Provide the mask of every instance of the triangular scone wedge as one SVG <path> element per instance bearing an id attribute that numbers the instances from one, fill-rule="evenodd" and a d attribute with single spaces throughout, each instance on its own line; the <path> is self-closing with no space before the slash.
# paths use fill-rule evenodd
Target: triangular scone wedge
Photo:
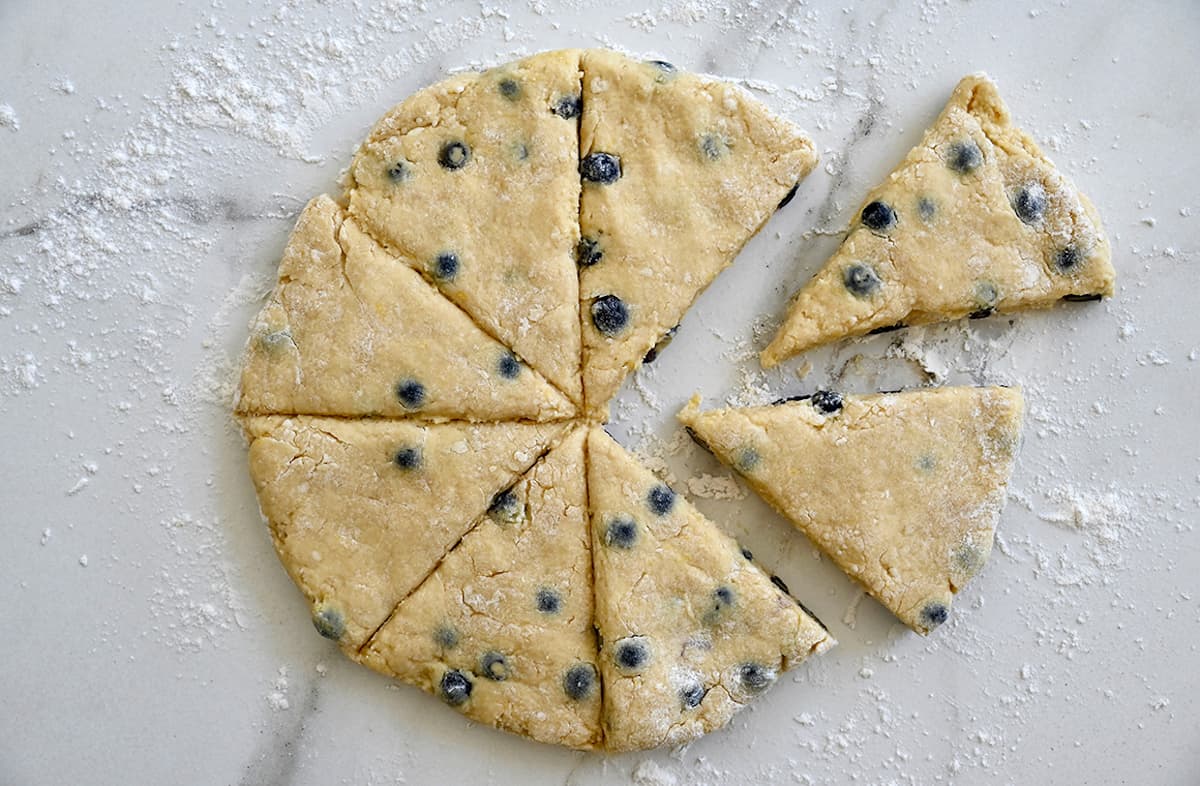
<path id="1" fill-rule="evenodd" d="M 685 742 L 725 725 L 736 711 L 767 689 L 782 671 L 835 644 L 829 633 L 788 594 L 782 586 L 757 567 L 738 545 L 597 427 L 590 432 L 588 443 L 588 475 L 594 555 L 597 627 L 601 636 L 600 667 L 604 690 L 603 722 L 607 749 L 632 750 Z"/>
<path id="2" fill-rule="evenodd" d="M 578 127 L 580 80 L 578 50 L 546 52 L 486 72 L 460 75 L 415 93 L 378 122 L 351 165 L 347 196 L 350 213 L 372 233 L 400 252 L 486 330 L 507 345 L 574 400 L 581 401 L 578 282 L 573 253 L 578 241 Z"/>
<path id="3" fill-rule="evenodd" d="M 902 393 L 844 397 L 827 391 L 769 406 L 700 411 L 698 395 L 677 416 L 696 438 L 716 456 L 744 476 L 756 492 L 792 522 L 881 603 L 917 632 L 925 634 L 948 618 L 953 595 L 980 571 L 988 558 L 1020 436 L 1024 400 L 1016 389 L 950 387 Z"/>
<path id="4" fill-rule="evenodd" d="M 360 230 L 332 199 L 319 195 L 303 210 L 279 266 L 279 284 L 253 324 L 244 360 L 237 409 L 241 413 L 448 418 L 471 420 L 552 420 L 570 417 L 576 410 L 562 394 L 508 350 L 477 327 L 469 317 L 396 257 Z"/>
<path id="5" fill-rule="evenodd" d="M 789 123 L 775 116 L 737 86 L 680 72 L 666 63 L 641 63 L 610 51 L 586 50 L 583 55 L 584 86 L 580 146 L 583 186 L 580 204 L 580 290 L 583 325 L 585 399 L 590 413 L 602 413 L 626 376 L 677 326 L 694 300 L 732 260 L 815 165 L 814 143 Z"/>
<path id="6" fill-rule="evenodd" d="M 592 575 L 585 480 L 584 445 L 587 429 L 579 426 L 511 488 L 497 497 L 479 525 L 469 532 L 418 590 L 405 600 L 360 655 L 366 665 L 427 690 L 473 719 L 544 742 L 588 749 L 600 745 L 601 688 L 597 671 L 598 646 L 592 622 Z"/>
<path id="7" fill-rule="evenodd" d="M 870 192 L 842 245 L 792 301 L 785 321 L 760 358 L 766 368 L 807 349 L 830 341 L 905 326 L 1049 306 L 1061 300 L 1092 300 L 1113 294 L 1115 277 L 1110 247 L 1095 208 L 1013 122 L 993 82 L 983 75 L 963 78 L 940 116 L 885 182 Z"/>
<path id="8" fill-rule="evenodd" d="M 347 652 L 356 651 L 486 510 L 494 497 L 534 464 L 565 426 L 558 424 L 426 424 L 410 420 L 351 420 L 305 417 L 259 416 L 242 418 L 243 427 L 250 442 L 249 464 L 263 515 L 267 518 L 280 560 L 313 606 L 313 620 L 321 634 L 338 641 Z"/>

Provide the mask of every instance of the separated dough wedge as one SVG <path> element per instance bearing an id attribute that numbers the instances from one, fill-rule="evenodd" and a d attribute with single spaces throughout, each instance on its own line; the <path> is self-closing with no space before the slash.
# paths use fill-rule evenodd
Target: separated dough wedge
<path id="1" fill-rule="evenodd" d="M 494 336 L 507 345 L 575 401 L 581 401 L 579 302 L 574 252 L 578 239 L 578 123 L 580 84 L 579 51 L 547 52 L 481 73 L 462 74 L 418 92 L 393 109 L 376 126 L 352 162 L 347 196 L 350 212 L 369 231 L 395 249 Z"/>
<path id="2" fill-rule="evenodd" d="M 608 749 L 627 750 L 683 743 L 728 723 L 733 713 L 767 689 L 782 671 L 835 644 L 825 629 L 751 561 L 735 542 L 641 465 L 600 428 L 593 428 L 588 439 L 588 473 L 596 588 L 596 623 L 601 636 L 600 668 L 604 686 L 603 721 Z"/>
<path id="3" fill-rule="evenodd" d="M 1091 300 L 1113 295 L 1115 278 L 1109 244 L 1094 207 L 1043 154 L 1028 134 L 1015 126 L 993 82 L 981 74 L 961 80 L 939 118 L 886 181 L 869 193 L 843 244 L 793 300 L 784 323 L 760 359 L 766 368 L 818 344 L 898 327 L 1049 306 L 1061 300 Z"/>
<path id="4" fill-rule="evenodd" d="M 474 324 L 470 318 L 397 258 L 361 231 L 329 197 L 319 196 L 305 206 L 279 267 L 279 284 L 253 325 L 244 360 L 237 409 L 244 414 L 376 415 L 477 420 L 523 419 L 540 421 L 567 418 L 576 410 L 562 394 Z"/>
<path id="5" fill-rule="evenodd" d="M 745 477 L 752 487 L 908 626 L 924 635 L 947 619 L 953 595 L 981 570 L 989 555 L 1020 436 L 1024 400 L 1018 391 L 1005 388 L 950 387 L 901 393 L 843 397 L 830 391 L 769 406 L 700 411 L 698 395 L 677 416 L 706 448 Z"/>
<path id="6" fill-rule="evenodd" d="M 582 190 L 579 219 L 582 236 L 578 252 L 583 329 L 585 397 L 589 413 L 602 413 L 626 376 L 677 326 L 694 300 L 731 261 L 813 167 L 817 158 L 811 141 L 786 121 L 776 117 L 736 86 L 680 72 L 668 64 L 636 62 L 611 51 L 589 50 L 583 53 L 583 116 L 580 135 Z"/>
<path id="7" fill-rule="evenodd" d="M 469 532 L 418 590 L 405 600 L 360 655 L 367 665 L 431 692 L 472 719 L 550 743 L 585 749 L 599 745 L 601 692 L 597 670 L 597 639 L 592 624 L 592 579 L 584 462 L 585 427 L 578 427 L 512 487 L 498 496 L 477 527 Z"/>
<path id="8" fill-rule="evenodd" d="M 564 427 L 558 424 L 430 424 L 407 420 L 389 421 L 269 416 L 242 419 L 249 442 L 250 472 L 282 563 L 313 606 L 314 622 L 320 632 L 352 652 L 362 645 L 403 598 L 419 585 L 490 504 L 492 498 L 534 464 Z"/>

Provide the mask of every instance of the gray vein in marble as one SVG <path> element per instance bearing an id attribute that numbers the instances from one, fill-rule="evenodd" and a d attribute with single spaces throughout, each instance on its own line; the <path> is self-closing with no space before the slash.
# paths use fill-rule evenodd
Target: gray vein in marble
<path id="1" fill-rule="evenodd" d="M 286 786 L 294 782 L 300 760 L 299 756 L 304 735 L 308 728 L 310 720 L 317 712 L 320 695 L 317 679 L 311 679 L 308 684 L 303 703 L 296 711 L 288 714 L 283 710 L 274 717 L 280 721 L 269 733 L 270 737 L 259 746 L 246 767 L 238 786 Z"/>

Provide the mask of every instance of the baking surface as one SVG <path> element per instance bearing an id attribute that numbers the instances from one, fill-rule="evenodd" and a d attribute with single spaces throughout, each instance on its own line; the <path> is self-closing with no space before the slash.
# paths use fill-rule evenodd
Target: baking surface
<path id="1" fill-rule="evenodd" d="M 54 3 L 0 4 L 0 434 L 5 443 L 0 584 L 6 595 L 5 685 L 0 690 L 0 783 L 573 783 L 1196 783 L 1200 778 L 1200 422 L 1193 411 L 1200 379 L 1200 204 L 1196 147 L 1199 6 L 1194 3 L 859 3 L 854 10 L 817 3 L 608 2 L 602 12 L 567 3 L 421 5 L 298 1 L 273 4 Z M 671 347 L 623 388 L 610 429 L 759 556 L 828 624 L 841 646 L 790 674 L 728 727 L 685 748 L 605 758 L 543 746 L 472 724 L 428 696 L 352 664 L 312 630 L 303 600 L 276 560 L 246 472 L 245 448 L 227 412 L 238 355 L 296 215 L 311 194 L 338 191 L 337 177 L 372 121 L 398 100 L 457 67 L 493 64 L 549 47 L 609 45 L 736 80 L 812 134 L 823 160 L 796 195 L 694 306 Z M 852 393 L 923 383 L 1019 383 L 1029 405 L 1024 442 L 990 565 L 957 599 L 953 619 L 926 640 L 908 631 L 676 428 L 673 413 L 698 389 L 708 403 L 757 403 L 830 385 Z M 813 351 L 766 374 L 754 358 L 780 320 L 785 300 L 831 253 L 862 197 L 917 142 L 961 75 L 981 69 L 995 78 L 1016 119 L 1096 204 L 1112 238 L 1118 297 L 1021 316 L 901 331 Z"/>

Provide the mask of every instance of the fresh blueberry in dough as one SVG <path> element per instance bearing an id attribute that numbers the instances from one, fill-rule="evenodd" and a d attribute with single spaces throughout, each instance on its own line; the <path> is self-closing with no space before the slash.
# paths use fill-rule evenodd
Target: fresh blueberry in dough
<path id="1" fill-rule="evenodd" d="M 694 709 L 700 705 L 706 695 L 707 691 L 703 685 L 698 681 L 691 681 L 679 690 L 679 694 L 681 705 L 684 710 L 689 710 Z"/>
<path id="2" fill-rule="evenodd" d="M 746 446 L 738 450 L 734 458 L 735 469 L 743 473 L 752 471 L 759 463 L 761 459 L 760 455 L 755 448 Z"/>
<path id="3" fill-rule="evenodd" d="M 629 311 L 627 306 L 618 296 L 609 294 L 599 297 L 593 301 L 590 309 L 592 321 L 596 329 L 602 334 L 610 337 L 618 335 L 627 326 L 629 319 Z"/>
<path id="4" fill-rule="evenodd" d="M 457 631 L 448 625 L 440 625 L 434 632 L 433 637 L 435 642 L 440 648 L 447 649 L 453 649 L 458 645 L 459 639 Z"/>
<path id="5" fill-rule="evenodd" d="M 468 700 L 473 688 L 473 683 L 465 674 L 458 670 L 449 670 L 442 677 L 440 683 L 441 698 L 448 704 L 452 706 L 460 706 Z"/>
<path id="6" fill-rule="evenodd" d="M 581 96 L 575 95 L 567 95 L 559 98 L 555 103 L 553 109 L 553 113 L 564 119 L 572 119 L 578 117 L 582 111 L 582 100 Z"/>
<path id="7" fill-rule="evenodd" d="M 631 516 L 619 515 L 609 520 L 605 530 L 605 544 L 615 548 L 628 549 L 634 546 L 638 538 L 638 533 L 636 521 Z"/>
<path id="8" fill-rule="evenodd" d="M 522 509 L 517 495 L 511 488 L 497 493 L 493 498 L 487 512 L 488 517 L 501 526 L 505 526 L 517 523 L 522 517 Z"/>
<path id="9" fill-rule="evenodd" d="M 448 170 L 459 170 L 469 162 L 471 155 L 470 148 L 462 141 L 455 140 L 447 142 L 441 147 L 438 157 L 439 165 Z"/>
<path id="10" fill-rule="evenodd" d="M 498 84 L 499 91 L 503 97 L 511 101 L 518 101 L 522 92 L 520 84 L 516 80 L 509 78 L 504 78 Z"/>
<path id="11" fill-rule="evenodd" d="M 614 651 L 614 661 L 620 670 L 626 672 L 636 672 L 646 665 L 650 658 L 650 650 L 644 637 L 638 636 L 633 636 L 617 641 Z"/>
<path id="12" fill-rule="evenodd" d="M 576 663 L 565 673 L 563 680 L 563 690 L 568 697 L 575 701 L 581 701 L 590 697 L 594 690 L 596 682 L 596 670 L 592 664 L 584 663 Z"/>
<path id="13" fill-rule="evenodd" d="M 456 276 L 459 270 L 460 264 L 457 254 L 453 252 L 447 251 L 438 254 L 434 260 L 430 271 L 432 276 L 439 281 L 452 281 Z"/>
<path id="14" fill-rule="evenodd" d="M 1032 224 L 1037 222 L 1043 217 L 1047 203 L 1047 195 L 1043 186 L 1035 182 L 1018 188 L 1012 197 L 1011 202 L 1014 212 L 1023 223 Z"/>
<path id="15" fill-rule="evenodd" d="M 401 182 L 407 180 L 411 174 L 407 163 L 402 160 L 393 164 L 387 168 L 386 173 L 389 179 L 393 182 Z"/>
<path id="16" fill-rule="evenodd" d="M 866 205 L 863 210 L 861 216 L 862 223 L 871 230 L 878 233 L 885 233 L 894 227 L 897 222 L 897 216 L 895 210 L 885 202 L 879 200 L 875 200 Z"/>
<path id="17" fill-rule="evenodd" d="M 338 610 L 327 607 L 321 607 L 313 616 L 313 624 L 320 635 L 331 640 L 339 640 L 345 632 L 345 626 L 343 616 Z"/>
<path id="18" fill-rule="evenodd" d="M 843 406 L 843 398 L 841 394 L 835 391 L 827 390 L 819 390 L 812 395 L 811 400 L 812 406 L 820 412 L 824 414 L 832 414 L 841 410 Z"/>
<path id="19" fill-rule="evenodd" d="M 409 446 L 398 449 L 394 455 L 393 460 L 397 467 L 403 470 L 410 471 L 420 469 L 423 463 L 423 457 L 421 448 Z"/>
<path id="20" fill-rule="evenodd" d="M 761 693 L 775 681 L 775 671 L 752 661 L 740 665 L 738 672 L 738 680 L 742 688 L 747 692 L 753 694 Z"/>
<path id="21" fill-rule="evenodd" d="M 664 484 L 658 484 L 651 489 L 647 496 L 647 504 L 652 513 L 661 516 L 666 514 L 673 508 L 675 501 L 675 492 Z"/>
<path id="22" fill-rule="evenodd" d="M 700 149 L 704 158 L 708 160 L 716 160 L 724 156 L 728 149 L 728 145 L 722 137 L 716 134 L 706 134 L 701 137 L 700 144 Z"/>
<path id="23" fill-rule="evenodd" d="M 733 591 L 730 587 L 722 585 L 716 588 L 711 595 L 709 605 L 702 617 L 702 621 L 709 626 L 714 625 L 721 621 L 735 602 L 735 596 Z"/>
<path id="24" fill-rule="evenodd" d="M 931 628 L 939 626 L 947 621 L 949 614 L 949 610 L 943 603 L 934 601 L 925 605 L 921 612 L 921 618 L 927 627 Z"/>
<path id="25" fill-rule="evenodd" d="M 500 356 L 497 362 L 497 371 L 504 379 L 514 379 L 519 376 L 521 369 L 521 363 L 519 359 L 509 351 Z"/>
<path id="26" fill-rule="evenodd" d="M 578 266 L 583 267 L 590 267 L 600 262 L 603 257 L 603 251 L 598 241 L 592 238 L 586 237 L 582 237 L 579 241 L 576 247 L 576 261 Z"/>
<path id="27" fill-rule="evenodd" d="M 845 288 L 858 297 L 869 297 L 878 291 L 881 285 L 881 281 L 875 271 L 870 266 L 863 263 L 858 263 L 847 266 L 843 274 L 843 281 Z"/>
<path id="28" fill-rule="evenodd" d="M 507 680 L 510 674 L 510 668 L 504 655 L 494 651 L 485 653 L 481 658 L 480 663 L 480 671 L 483 676 L 494 681 L 503 681 Z"/>
<path id="29" fill-rule="evenodd" d="M 545 614 L 555 614 L 559 612 L 561 608 L 561 598 L 558 592 L 548 588 L 542 588 L 537 591 L 536 602 L 538 611 Z"/>
<path id="30" fill-rule="evenodd" d="M 620 178 L 622 173 L 620 160 L 618 156 L 604 152 L 596 152 L 588 155 L 580 162 L 579 171 L 584 181 L 606 185 L 613 184 Z"/>
<path id="31" fill-rule="evenodd" d="M 1055 257 L 1055 265 L 1060 272 L 1068 272 L 1074 269 L 1082 262 L 1083 258 L 1079 250 L 1073 246 L 1069 246 L 1058 251 Z"/>
<path id="32" fill-rule="evenodd" d="M 977 144 L 972 139 L 953 143 L 949 148 L 946 162 L 950 169 L 961 174 L 969 174 L 983 164 L 983 155 Z"/>
<path id="33" fill-rule="evenodd" d="M 937 207 L 935 201 L 928 197 L 921 197 L 918 201 L 918 214 L 923 221 L 928 222 L 934 217 L 937 211 Z"/>
<path id="34" fill-rule="evenodd" d="M 409 378 L 401 381 L 396 386 L 395 391 L 397 399 L 406 409 L 416 409 L 422 407 L 426 400 L 426 389 L 422 383 L 414 379 Z"/>

